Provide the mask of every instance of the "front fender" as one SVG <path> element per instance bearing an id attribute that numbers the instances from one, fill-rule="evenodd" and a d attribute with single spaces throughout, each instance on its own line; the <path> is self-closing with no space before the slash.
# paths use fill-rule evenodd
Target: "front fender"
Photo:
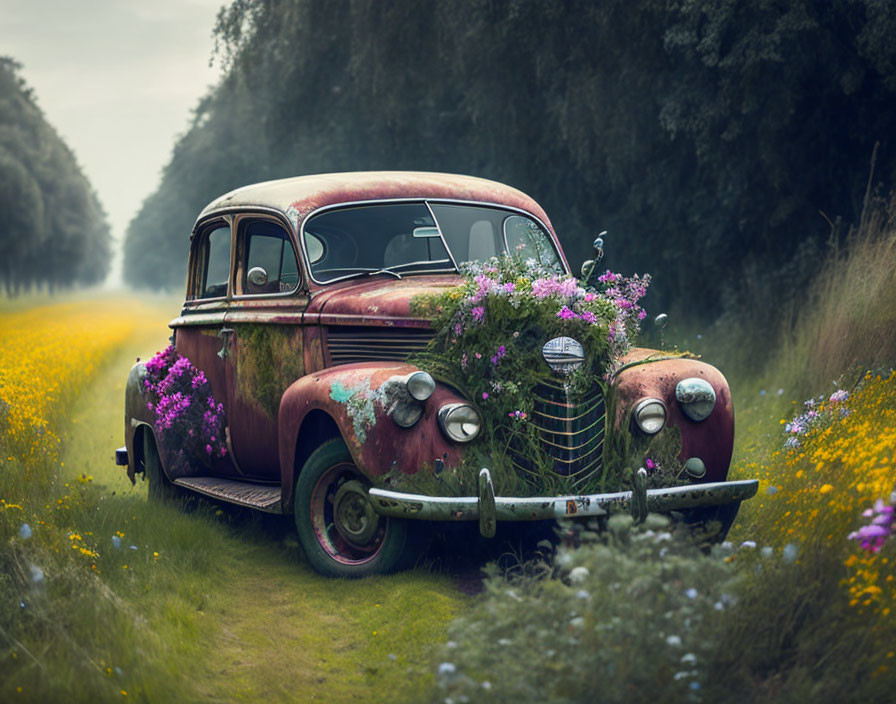
<path id="1" fill-rule="evenodd" d="M 461 452 L 458 445 L 446 439 L 439 428 L 436 413 L 443 404 L 464 401 L 462 397 L 446 386 L 438 384 L 434 393 L 423 405 L 423 416 L 411 428 L 401 428 L 388 414 L 393 404 L 408 398 L 395 379 L 417 371 L 417 367 L 400 363 L 373 364 L 359 363 L 340 366 L 300 378 L 285 391 L 281 400 L 278 417 L 279 454 L 283 487 L 292 487 L 299 470 L 295 467 L 297 446 L 303 423 L 310 412 L 322 411 L 335 421 L 358 469 L 375 485 L 385 473 L 396 469 L 407 474 L 414 474 L 425 467 L 434 467 L 436 459 L 448 466 L 459 463 Z"/>
<path id="2" fill-rule="evenodd" d="M 732 454 L 734 437 L 734 411 L 729 386 L 721 372 L 710 365 L 695 359 L 666 357 L 652 350 L 634 350 L 624 361 L 632 365 L 622 369 L 614 378 L 613 389 L 616 400 L 615 426 L 619 432 L 640 432 L 631 428 L 631 411 L 641 399 L 650 397 L 661 399 L 666 405 L 668 413 L 666 426 L 677 427 L 681 433 L 682 448 L 678 458 L 683 462 L 692 457 L 698 457 L 704 462 L 707 471 L 701 481 L 710 482 L 724 481 L 727 476 Z M 711 384 L 716 394 L 716 405 L 708 418 L 698 422 L 692 420 L 683 413 L 676 399 L 675 390 L 679 381 L 692 377 L 704 379 Z"/>

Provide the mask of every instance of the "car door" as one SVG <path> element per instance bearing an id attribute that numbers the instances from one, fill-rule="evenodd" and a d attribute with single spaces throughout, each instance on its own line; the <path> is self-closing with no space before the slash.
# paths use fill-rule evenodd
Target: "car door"
<path id="1" fill-rule="evenodd" d="M 232 216 L 212 217 L 197 225 L 192 238 L 186 300 L 180 316 L 172 323 L 175 333 L 175 346 L 178 353 L 187 358 L 197 368 L 203 371 L 210 384 L 215 402 L 225 404 L 228 395 L 225 362 L 227 334 L 225 320 L 232 296 Z M 194 462 L 195 474 L 226 476 L 240 476 L 229 451 L 227 457 L 213 459 L 210 468 Z"/>
<path id="2" fill-rule="evenodd" d="M 241 473 L 256 480 L 279 481 L 280 473 L 278 450 L 278 415 L 280 399 L 287 387 L 304 374 L 302 315 L 309 301 L 296 252 L 294 233 L 286 222 L 275 215 L 261 212 L 239 213 L 234 220 L 234 261 L 233 294 L 226 317 L 227 343 L 224 365 L 227 392 L 226 407 L 232 451 Z"/>

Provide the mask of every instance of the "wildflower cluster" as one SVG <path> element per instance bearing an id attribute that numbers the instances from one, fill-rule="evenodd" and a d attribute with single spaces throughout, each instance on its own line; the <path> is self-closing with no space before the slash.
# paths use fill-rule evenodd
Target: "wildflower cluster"
<path id="1" fill-rule="evenodd" d="M 775 451 L 763 461 L 748 461 L 733 470 L 736 476 L 757 476 L 761 481 L 760 495 L 746 504 L 734 532 L 751 525 L 751 537 L 771 545 L 790 543 L 822 545 L 825 551 L 838 551 L 848 574 L 844 584 L 852 606 L 860 610 L 873 610 L 886 617 L 896 605 L 896 564 L 887 543 L 896 544 L 893 540 L 875 541 L 886 530 L 892 530 L 886 502 L 874 505 L 881 510 L 867 508 L 894 490 L 893 449 L 896 445 L 896 371 L 885 375 L 867 374 L 857 387 L 849 393 L 841 391 L 808 407 L 803 415 L 781 424 L 797 423 L 802 432 L 789 434 L 798 436 L 799 443 Z M 872 523 L 862 528 L 860 520 L 863 510 Z M 868 549 L 862 550 L 859 544 L 867 544 Z M 813 409 L 817 415 L 807 416 Z"/>
<path id="2" fill-rule="evenodd" d="M 431 701 L 522 702 L 559 701 L 632 701 L 632 692 L 661 692 L 669 702 L 718 701 L 713 694 L 703 694 L 716 683 L 710 678 L 719 644 L 713 639 L 729 612 L 736 608 L 738 585 L 733 567 L 719 559 L 703 555 L 672 530 L 667 520 L 653 514 L 646 529 L 632 528 L 630 516 L 619 515 L 612 517 L 602 539 L 592 539 L 575 550 L 563 548 L 521 566 L 520 574 L 501 574 L 491 565 L 483 597 L 450 626 L 450 639 L 441 650 L 435 673 L 436 692 Z"/>
<path id="3" fill-rule="evenodd" d="M 649 276 L 627 278 L 609 271 L 598 277 L 595 288 L 585 288 L 578 280 L 561 272 L 559 268 L 542 266 L 538 261 L 510 253 L 481 262 L 461 264 L 464 283 L 439 295 L 424 295 L 412 300 L 412 313 L 432 320 L 437 333 L 427 350 L 410 361 L 456 387 L 478 405 L 484 419 L 483 452 L 491 455 L 512 452 L 516 457 L 525 456 L 526 467 L 542 467 L 533 471 L 531 485 L 539 484 L 553 465 L 544 452 L 531 421 L 535 402 L 533 389 L 554 377 L 541 352 L 546 342 L 559 337 L 570 337 L 582 344 L 585 362 L 566 376 L 564 381 L 574 394 L 590 390 L 601 383 L 610 364 L 628 350 L 645 314 L 638 304 L 649 284 Z"/>
<path id="4" fill-rule="evenodd" d="M 848 539 L 860 541 L 862 547 L 871 552 L 878 552 L 884 544 L 886 539 L 896 535 L 896 516 L 894 516 L 894 505 L 896 505 L 896 491 L 890 495 L 890 502 L 886 503 L 881 499 L 877 500 L 872 508 L 863 511 L 862 516 L 872 520 L 867 524 L 849 534 Z"/>
<path id="5" fill-rule="evenodd" d="M 608 271 L 599 278 L 597 289 L 587 290 L 574 278 L 542 266 L 535 260 L 512 255 L 504 255 L 480 262 L 462 264 L 464 284 L 441 295 L 420 297 L 413 302 L 416 314 L 434 318 L 436 329 L 441 331 L 428 350 L 426 361 L 467 391 L 470 398 L 496 406 L 495 417 L 519 419 L 531 413 L 531 389 L 538 376 L 550 373 L 541 356 L 542 345 L 554 337 L 570 336 L 582 343 L 587 357 L 584 371 L 587 385 L 600 374 L 611 359 L 627 351 L 645 314 L 637 303 L 646 293 L 649 276 L 626 278 Z"/>
<path id="6" fill-rule="evenodd" d="M 785 441 L 785 447 L 792 449 L 799 448 L 802 438 L 811 430 L 819 428 L 849 413 L 848 407 L 844 403 L 849 397 L 849 392 L 843 389 L 838 389 L 827 400 L 822 396 L 804 401 L 804 412 L 792 418 L 789 422 L 783 421 L 784 431 L 789 435 Z"/>
<path id="7" fill-rule="evenodd" d="M 186 471 L 191 460 L 204 460 L 209 464 L 214 457 L 224 457 L 226 453 L 224 408 L 222 404 L 216 403 L 209 382 L 202 371 L 196 369 L 186 357 L 179 356 L 172 345 L 157 354 L 145 364 L 146 373 L 143 382 L 143 392 L 148 399 L 147 406 L 154 413 L 157 436 L 170 452 L 175 471 Z"/>

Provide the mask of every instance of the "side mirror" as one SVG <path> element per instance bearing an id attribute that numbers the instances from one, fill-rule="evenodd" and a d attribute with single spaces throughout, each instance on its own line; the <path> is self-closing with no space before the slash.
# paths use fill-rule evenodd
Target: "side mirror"
<path id="1" fill-rule="evenodd" d="M 268 282 L 268 273 L 261 267 L 254 267 L 247 273 L 247 279 L 248 283 L 254 286 L 259 287 L 265 286 Z"/>
<path id="2" fill-rule="evenodd" d="M 587 279 L 591 274 L 593 270 L 596 263 L 593 259 L 589 259 L 584 261 L 581 266 L 581 274 L 583 281 L 587 280 Z"/>
<path id="3" fill-rule="evenodd" d="M 587 284 L 589 279 L 592 275 L 598 263 L 603 259 L 604 253 L 603 247 L 604 245 L 604 237 L 609 233 L 605 230 L 598 235 L 593 242 L 594 253 L 594 258 L 584 261 L 581 267 L 581 275 L 583 283 Z"/>

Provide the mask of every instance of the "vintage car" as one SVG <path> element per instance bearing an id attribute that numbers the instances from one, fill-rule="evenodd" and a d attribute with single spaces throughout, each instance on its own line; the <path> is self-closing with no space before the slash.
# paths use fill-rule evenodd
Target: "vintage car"
<path id="1" fill-rule="evenodd" d="M 248 186 L 219 197 L 200 213 L 191 236 L 186 302 L 175 320 L 167 361 L 138 362 L 129 375 L 126 393 L 125 445 L 116 455 L 132 480 L 143 473 L 152 499 L 187 490 L 262 511 L 294 515 L 300 542 L 310 564 L 323 575 L 358 576 L 397 569 L 417 556 L 412 549 L 422 521 L 478 521 L 483 536 L 494 536 L 496 522 L 604 516 L 614 509 L 673 513 L 691 522 L 719 521 L 724 536 L 741 501 L 756 494 L 756 481 L 725 482 L 732 452 L 734 419 L 728 384 L 716 369 L 698 360 L 645 349 L 631 349 L 588 395 L 587 414 L 575 394 L 561 382 L 563 370 L 583 354 L 582 345 L 567 337 L 543 341 L 543 373 L 557 377 L 553 392 L 536 404 L 529 420 L 562 475 L 577 467 L 599 468 L 614 437 L 651 438 L 674 432 L 681 477 L 674 486 L 649 488 L 641 467 L 618 492 L 495 496 L 494 466 L 480 466 L 474 492 L 409 491 L 394 477 L 435 475 L 459 463 L 478 437 L 484 419 L 476 400 L 466 397 L 461 387 L 406 361 L 426 348 L 434 334 L 432 320 L 415 312 L 412 303 L 422 295 L 447 292 L 460 284 L 459 263 L 487 259 L 512 248 L 521 226 L 563 276 L 571 272 L 549 218 L 534 200 L 511 187 L 479 178 L 435 173 L 372 172 L 304 176 Z M 198 423 L 179 436 L 165 434 L 173 417 L 184 410 L 189 392 L 167 397 L 165 416 L 158 396 L 187 368 L 194 388 L 208 388 L 204 432 Z M 204 452 L 194 449 L 203 431 L 209 438 Z"/>

